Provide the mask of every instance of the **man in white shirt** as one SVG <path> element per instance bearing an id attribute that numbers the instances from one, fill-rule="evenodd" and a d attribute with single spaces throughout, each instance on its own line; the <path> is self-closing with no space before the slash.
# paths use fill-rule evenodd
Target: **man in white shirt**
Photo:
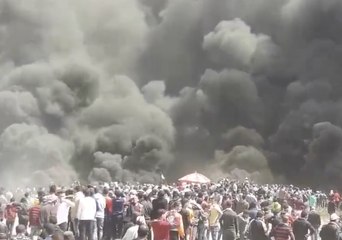
<path id="1" fill-rule="evenodd" d="M 138 230 L 141 225 L 146 225 L 145 220 L 143 216 L 135 216 L 135 220 L 134 218 L 133 221 L 134 225 L 132 227 L 128 228 L 125 234 L 122 239 L 123 240 L 133 240 L 137 238 L 138 236 Z"/>
<path id="2" fill-rule="evenodd" d="M 94 189 L 89 188 L 85 190 L 85 197 L 80 199 L 77 211 L 77 218 L 79 221 L 79 228 L 80 236 L 79 240 L 94 240 L 95 221 L 96 209 L 96 202 L 94 198 L 93 197 L 94 193 Z"/>
<path id="3" fill-rule="evenodd" d="M 63 232 L 67 231 L 68 221 L 68 217 L 70 208 L 75 206 L 75 203 L 74 203 L 70 200 L 66 198 L 66 195 L 64 191 L 60 191 L 62 192 L 58 192 L 59 203 L 57 211 L 57 223 Z"/>
<path id="4" fill-rule="evenodd" d="M 75 206 L 71 208 L 71 217 L 74 234 L 77 240 L 79 237 L 79 222 L 77 218 L 77 212 L 80 199 L 84 198 L 84 194 L 81 186 L 76 186 L 74 190 L 76 191 L 74 198 Z"/>
<path id="5" fill-rule="evenodd" d="M 95 193 L 94 198 L 96 202 L 96 205 L 97 209 L 95 217 L 96 217 L 96 226 L 97 240 L 102 240 L 103 235 L 103 231 L 105 212 L 106 202 L 105 197 L 101 194 L 97 188 L 95 188 Z"/>

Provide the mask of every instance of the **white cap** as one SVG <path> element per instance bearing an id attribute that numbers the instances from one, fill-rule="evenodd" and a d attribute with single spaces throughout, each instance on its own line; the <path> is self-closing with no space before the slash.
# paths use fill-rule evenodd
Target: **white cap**
<path id="1" fill-rule="evenodd" d="M 332 221 L 335 221 L 339 219 L 340 217 L 335 213 L 333 213 L 330 217 L 331 222 Z"/>

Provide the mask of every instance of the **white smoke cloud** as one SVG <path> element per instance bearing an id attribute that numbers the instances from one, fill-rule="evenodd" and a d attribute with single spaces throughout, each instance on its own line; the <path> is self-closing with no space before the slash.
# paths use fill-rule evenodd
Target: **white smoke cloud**
<path id="1" fill-rule="evenodd" d="M 253 56 L 255 53 L 258 46 L 271 41 L 269 37 L 262 34 L 257 35 L 252 33 L 250 26 L 246 25 L 241 19 L 235 19 L 231 21 L 222 21 L 216 26 L 214 31 L 208 34 L 204 37 L 203 46 L 204 50 L 208 51 L 211 59 L 215 62 L 228 64 L 225 65 L 233 68 L 235 67 L 244 69 L 249 67 L 251 64 Z"/>
<path id="2" fill-rule="evenodd" d="M 264 154 L 255 148 L 251 146 L 236 146 L 228 153 L 227 153 L 218 150 L 215 154 L 215 161 L 219 163 L 227 172 L 234 176 L 239 175 L 239 179 L 249 177 L 258 182 L 263 182 L 265 183 L 274 181 L 272 174 L 268 168 L 268 162 Z"/>
<path id="3" fill-rule="evenodd" d="M 47 129 L 33 125 L 23 124 L 12 124 L 4 130 L 0 136 L 0 160 L 7 163 L 3 165 L 4 182 L 12 186 L 16 184 L 23 184 L 22 180 L 31 176 L 36 172 L 42 170 L 46 170 L 45 174 L 51 171 L 50 179 L 61 184 L 65 184 L 75 179 L 76 175 L 74 171 L 69 164 L 74 151 L 74 146 L 72 142 L 63 139 L 53 134 L 48 133 Z M 9 176 L 14 172 L 17 174 L 18 178 Z M 17 182 L 6 181 L 7 176 L 11 180 Z M 59 168 L 64 170 L 62 172 L 58 172 Z M 24 183 L 30 184 L 29 181 Z"/>

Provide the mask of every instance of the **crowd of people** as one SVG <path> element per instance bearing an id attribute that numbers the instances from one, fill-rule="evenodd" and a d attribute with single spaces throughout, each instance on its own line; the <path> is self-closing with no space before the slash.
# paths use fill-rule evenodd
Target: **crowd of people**
<path id="1" fill-rule="evenodd" d="M 108 183 L 102 183 L 85 186 L 76 184 L 68 188 L 51 185 L 47 192 L 43 189 L 12 192 L 0 189 L 0 240 L 26 240 L 30 239 L 39 240 L 110 240 L 114 239 L 131 240 L 178 240 L 182 239 L 187 240 L 264 240 L 268 239 L 283 240 L 302 240 L 309 239 L 335 240 L 342 239 L 341 228 L 338 215 L 341 198 L 337 191 L 328 193 L 299 188 L 291 185 L 260 185 L 247 181 L 233 181 L 225 179 L 218 182 L 207 184 L 187 183 L 167 185 Z M 326 222 L 321 212 L 326 212 L 327 217 Z"/>

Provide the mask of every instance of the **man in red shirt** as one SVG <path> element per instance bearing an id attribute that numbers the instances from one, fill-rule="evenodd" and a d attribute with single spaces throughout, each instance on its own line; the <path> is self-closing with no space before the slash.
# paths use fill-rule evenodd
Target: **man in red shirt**
<path id="1" fill-rule="evenodd" d="M 165 211 L 161 209 L 159 210 L 158 211 L 158 218 L 154 220 L 151 222 L 151 226 L 153 234 L 153 240 L 169 240 L 170 224 L 169 222 L 164 219 L 163 215 L 165 212 Z"/>
<path id="2" fill-rule="evenodd" d="M 289 222 L 288 215 L 284 214 L 283 216 L 282 214 L 282 222 L 275 227 L 272 231 L 270 235 L 270 237 L 274 237 L 275 240 L 286 240 L 290 239 L 291 240 L 295 240 L 295 237 L 290 226 L 289 227 Z"/>
<path id="3" fill-rule="evenodd" d="M 31 237 L 39 235 L 41 228 L 40 218 L 41 210 L 39 203 L 39 200 L 35 200 L 34 204 L 29 210 L 29 225 L 31 229 Z"/>
<path id="4" fill-rule="evenodd" d="M 17 214 L 18 211 L 17 206 L 15 203 L 15 199 L 13 197 L 10 201 L 10 204 L 7 205 L 5 209 L 5 217 L 8 230 L 10 231 L 9 234 L 11 236 L 14 224 Z"/>
<path id="5" fill-rule="evenodd" d="M 113 234 L 113 230 L 112 229 L 113 223 L 112 214 L 113 210 L 112 206 L 113 202 L 113 195 L 115 195 L 106 188 L 103 190 L 103 194 L 105 197 L 106 204 L 105 211 L 104 226 L 103 231 L 104 237 L 103 235 L 104 240 L 108 240 L 112 238 Z"/>

